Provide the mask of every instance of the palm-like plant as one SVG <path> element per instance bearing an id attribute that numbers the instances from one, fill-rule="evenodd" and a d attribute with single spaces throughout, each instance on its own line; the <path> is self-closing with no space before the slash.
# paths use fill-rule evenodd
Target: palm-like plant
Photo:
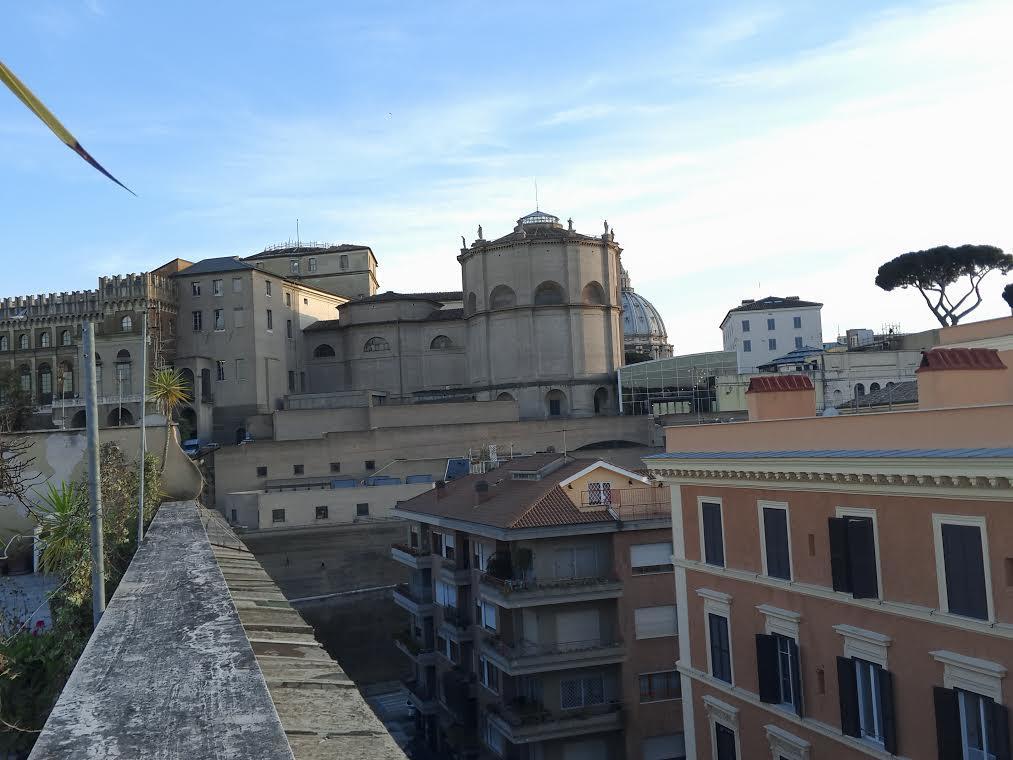
<path id="1" fill-rule="evenodd" d="M 58 488 L 49 482 L 47 491 L 41 498 L 44 508 L 38 511 L 43 546 L 40 558 L 40 567 L 44 572 L 62 573 L 80 563 L 90 543 L 90 524 L 88 515 L 86 495 L 78 485 L 72 482 L 62 482 Z"/>
<path id="2" fill-rule="evenodd" d="M 183 404 L 191 400 L 189 385 L 181 371 L 170 367 L 165 367 L 154 370 L 148 385 L 148 394 L 150 399 L 155 402 L 160 413 L 164 415 L 166 422 L 165 441 L 161 463 L 160 474 L 164 471 L 168 453 L 172 419 L 174 412 Z"/>

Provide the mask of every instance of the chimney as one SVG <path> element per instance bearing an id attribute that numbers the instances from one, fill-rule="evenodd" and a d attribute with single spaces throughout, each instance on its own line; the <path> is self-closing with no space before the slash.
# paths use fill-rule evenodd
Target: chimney
<path id="1" fill-rule="evenodd" d="M 443 480 L 438 480 L 435 484 L 435 499 L 438 501 L 442 499 L 445 495 L 446 482 Z"/>
<path id="2" fill-rule="evenodd" d="M 477 506 L 482 503 L 486 502 L 489 498 L 489 482 L 482 480 L 475 483 L 475 505 Z"/>
<path id="3" fill-rule="evenodd" d="M 996 349 L 982 348 L 936 348 L 922 353 L 921 363 L 916 372 L 918 388 L 918 404 L 920 409 L 929 409 L 1013 402 L 1013 378 Z"/>
<path id="4" fill-rule="evenodd" d="M 815 388 L 812 381 L 807 375 L 787 374 L 758 376 L 750 378 L 746 396 L 749 421 L 811 417 L 816 416 L 816 403 Z"/>
<path id="5" fill-rule="evenodd" d="M 755 302 L 754 299 L 744 299 L 740 302 L 742 306 L 753 304 Z"/>

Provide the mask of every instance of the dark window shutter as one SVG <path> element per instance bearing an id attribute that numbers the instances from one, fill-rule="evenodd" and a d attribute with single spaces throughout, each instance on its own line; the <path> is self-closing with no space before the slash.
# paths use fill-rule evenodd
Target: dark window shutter
<path id="1" fill-rule="evenodd" d="M 780 703 L 777 642 L 775 637 L 771 635 L 758 634 L 755 637 L 756 643 L 757 669 L 760 701 L 767 703 Z"/>
<path id="2" fill-rule="evenodd" d="M 944 524 L 941 531 L 942 535 L 948 604 L 950 612 L 979 619 L 987 619 L 987 603 L 985 585 L 985 577 L 980 528 L 976 526 Z"/>
<path id="3" fill-rule="evenodd" d="M 857 687 L 857 679 L 853 660 L 849 658 L 837 657 L 838 687 L 841 716 L 841 725 L 842 733 L 854 737 L 860 737 L 860 729 Z"/>
<path id="4" fill-rule="evenodd" d="M 785 510 L 777 508 L 763 508 L 764 536 L 768 575 L 787 580 L 791 580 L 787 531 L 787 515 Z"/>
<path id="5" fill-rule="evenodd" d="M 898 754 L 896 732 L 896 718 L 894 706 L 894 699 L 893 678 L 890 672 L 877 667 L 879 678 L 879 692 L 882 717 L 882 730 L 885 749 L 892 754 Z"/>
<path id="6" fill-rule="evenodd" d="M 851 578 L 852 593 L 855 598 L 874 598 L 879 596 L 873 523 L 870 518 L 847 518 L 849 563 Z"/>
<path id="7" fill-rule="evenodd" d="M 1004 705 L 993 702 L 991 706 L 992 716 L 992 740 L 990 744 L 997 760 L 1011 760 L 1010 736 L 1008 710 Z"/>
<path id="8" fill-rule="evenodd" d="M 715 729 L 716 747 L 718 760 L 736 760 L 735 737 L 734 732 L 730 729 L 720 724 L 716 724 Z"/>
<path id="9" fill-rule="evenodd" d="M 831 518 L 828 520 L 832 578 L 833 589 L 837 591 L 851 591 L 851 583 L 849 562 L 847 518 Z"/>
<path id="10" fill-rule="evenodd" d="M 933 691 L 937 739 L 938 756 L 939 760 L 963 760 L 961 733 L 957 696 L 954 690 L 941 687 L 934 687 Z"/>
<path id="11" fill-rule="evenodd" d="M 722 537 L 722 530 L 721 509 L 720 505 L 712 503 L 704 503 L 702 507 L 704 530 L 704 547 L 705 555 L 704 560 L 709 564 L 724 566 L 724 561 Z"/>
<path id="12" fill-rule="evenodd" d="M 792 664 L 792 695 L 796 712 L 801 718 L 803 715 L 802 687 L 800 649 L 793 639 L 788 639 L 789 653 Z"/>

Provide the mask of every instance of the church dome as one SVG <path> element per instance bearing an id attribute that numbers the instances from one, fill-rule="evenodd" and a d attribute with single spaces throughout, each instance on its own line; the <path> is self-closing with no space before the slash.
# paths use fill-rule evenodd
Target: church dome
<path id="1" fill-rule="evenodd" d="M 621 272 L 624 344 L 627 352 L 648 354 L 655 358 L 672 356 L 672 347 L 668 342 L 667 330 L 659 313 L 650 301 L 635 292 L 630 283 L 629 276 L 625 269 Z"/>

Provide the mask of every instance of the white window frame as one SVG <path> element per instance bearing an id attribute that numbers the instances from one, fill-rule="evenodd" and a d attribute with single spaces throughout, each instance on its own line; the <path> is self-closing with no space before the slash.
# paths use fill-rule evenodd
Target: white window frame
<path id="1" fill-rule="evenodd" d="M 878 677 L 873 678 L 876 673 L 875 664 L 861 658 L 851 660 L 855 672 L 856 686 L 856 694 L 858 702 L 858 714 L 859 732 L 863 740 L 879 747 L 884 747 L 885 741 L 882 734 L 883 724 L 883 712 L 880 700 L 880 685 Z M 876 737 L 866 734 L 866 728 L 864 724 L 865 708 L 865 694 L 862 688 L 862 679 L 858 672 L 860 667 L 868 670 L 873 709 L 874 719 L 881 734 Z"/>
<path id="2" fill-rule="evenodd" d="M 773 724 L 764 725 L 766 736 L 771 752 L 772 759 L 777 760 L 782 757 L 788 760 L 810 760 L 811 754 L 811 743 Z"/>
<path id="3" fill-rule="evenodd" d="M 939 610 L 944 613 L 963 620 L 968 618 L 950 612 L 946 586 L 945 567 L 942 538 L 942 525 L 947 524 L 978 527 L 980 530 L 985 581 L 985 588 L 987 611 L 987 618 L 984 622 L 993 624 L 996 622 L 992 583 L 992 570 L 990 562 L 989 543 L 986 518 L 982 516 L 955 515 L 932 513 L 932 521 L 935 555 L 935 565 L 939 603 Z"/>
<path id="4" fill-rule="evenodd" d="M 793 556 L 790 511 L 788 502 L 757 500 L 757 512 L 763 576 L 770 580 L 788 583 L 794 583 L 796 577 Z M 790 579 L 775 578 L 768 573 L 765 534 L 765 525 L 763 512 L 765 508 L 782 509 L 785 513 L 786 528 Z"/>
<path id="5" fill-rule="evenodd" d="M 939 650 L 928 653 L 937 661 L 944 665 L 943 684 L 945 688 L 964 690 L 991 698 L 998 704 L 1003 704 L 1002 691 L 1002 683 L 1008 672 L 1007 668 L 1002 664 L 962 655 L 946 650 Z"/>
<path id="6" fill-rule="evenodd" d="M 802 614 L 765 604 L 755 606 L 757 610 L 765 616 L 765 631 L 766 635 L 779 634 L 794 639 L 797 645 L 799 641 L 799 626 Z"/>
<path id="7" fill-rule="evenodd" d="M 892 638 L 886 635 L 844 624 L 832 626 L 834 630 L 844 638 L 843 651 L 843 657 L 861 659 L 878 664 L 885 670 L 889 670 L 888 665 L 888 648 L 892 642 Z"/>
<path id="8" fill-rule="evenodd" d="M 479 666 L 478 671 L 479 681 L 486 690 L 493 694 L 497 695 L 501 692 L 489 685 L 488 680 L 489 669 L 496 669 L 498 672 L 497 680 L 499 688 L 503 688 L 501 682 L 503 674 L 496 665 L 483 655 L 479 655 Z"/>
<path id="9" fill-rule="evenodd" d="M 873 508 L 865 508 L 846 506 L 837 506 L 835 510 L 835 516 L 839 518 L 848 517 L 869 518 L 872 522 L 874 538 L 874 546 L 876 554 L 877 588 L 877 599 L 883 599 L 883 575 L 881 565 L 881 556 L 877 514 L 877 510 Z M 851 596 L 850 592 L 840 592 Z"/>
<path id="10" fill-rule="evenodd" d="M 709 615 L 714 614 L 725 618 L 728 630 L 729 648 L 729 666 L 732 687 L 736 684 L 730 608 L 732 597 L 728 594 L 705 588 L 698 588 L 696 591 L 697 595 L 704 599 L 704 621 L 705 641 L 707 656 L 707 672 L 710 677 L 722 683 L 726 683 L 713 675 L 713 667 Z"/>
<path id="11" fill-rule="evenodd" d="M 611 496 L 612 485 L 611 481 L 596 481 L 587 483 L 588 503 L 589 506 L 603 506 L 608 507 L 612 505 L 612 494 Z M 597 499 L 592 498 L 592 491 L 597 491 Z"/>
<path id="12" fill-rule="evenodd" d="M 716 734 L 716 725 L 720 723 L 732 731 L 735 737 L 736 758 L 742 758 L 739 725 L 739 709 L 710 695 L 705 694 L 702 699 L 707 716 L 713 760 L 718 760 Z"/>
<path id="13" fill-rule="evenodd" d="M 710 565 L 706 560 L 704 523 L 702 509 L 704 503 L 717 504 L 719 508 L 721 519 L 721 532 L 722 554 L 725 563 L 721 567 L 727 568 L 728 564 L 728 557 L 725 538 L 725 518 L 723 501 L 723 497 L 716 497 L 698 496 L 698 515 L 700 558 L 700 563 L 712 567 L 719 567 L 718 565 Z"/>
<path id="14" fill-rule="evenodd" d="M 214 297 L 223 296 L 224 291 L 223 280 L 221 279 L 212 279 L 212 293 Z"/>
<path id="15" fill-rule="evenodd" d="M 201 281 L 191 281 L 191 293 L 193 297 L 199 297 L 201 294 Z"/>

